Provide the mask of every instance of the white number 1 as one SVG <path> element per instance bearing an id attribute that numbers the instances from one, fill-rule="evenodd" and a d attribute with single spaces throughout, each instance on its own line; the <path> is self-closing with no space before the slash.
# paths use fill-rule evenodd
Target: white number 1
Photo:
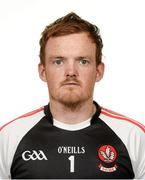
<path id="1" fill-rule="evenodd" d="M 70 172 L 73 173 L 74 171 L 74 156 L 73 155 L 68 158 L 70 161 Z"/>

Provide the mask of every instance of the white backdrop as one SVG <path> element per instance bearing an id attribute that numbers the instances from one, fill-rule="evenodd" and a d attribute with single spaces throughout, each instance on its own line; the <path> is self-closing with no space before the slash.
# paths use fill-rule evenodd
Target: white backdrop
<path id="1" fill-rule="evenodd" d="M 48 103 L 47 85 L 39 80 L 37 69 L 37 65 L 39 61 L 39 45 L 38 43 L 41 33 L 46 25 L 52 22 L 58 18 L 65 15 L 71 11 L 75 12 L 83 18 L 97 25 L 100 29 L 103 41 L 104 41 L 104 48 L 103 52 L 104 56 L 104 61 L 106 65 L 106 69 L 104 78 L 101 82 L 96 84 L 94 98 L 99 104 L 103 106 L 123 114 L 139 121 L 145 124 L 145 88 L 144 84 L 145 72 L 145 21 L 144 19 L 145 15 L 145 10 L 144 0 L 0 0 L 0 126 L 18 116 L 35 109 Z"/>

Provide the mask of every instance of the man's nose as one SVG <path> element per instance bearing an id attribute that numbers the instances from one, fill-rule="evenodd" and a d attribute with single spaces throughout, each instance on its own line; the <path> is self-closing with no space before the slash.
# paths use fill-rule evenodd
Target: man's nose
<path id="1" fill-rule="evenodd" d="M 73 77 L 74 76 L 78 76 L 78 71 L 77 64 L 74 62 L 69 62 L 68 64 L 67 62 L 65 74 L 68 78 L 68 76 Z"/>

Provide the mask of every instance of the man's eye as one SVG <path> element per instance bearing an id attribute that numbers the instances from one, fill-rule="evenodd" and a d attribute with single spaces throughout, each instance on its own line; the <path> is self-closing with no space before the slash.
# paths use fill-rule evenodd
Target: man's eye
<path id="1" fill-rule="evenodd" d="M 62 65 L 63 64 L 63 60 L 58 60 L 60 59 L 56 60 L 55 59 L 54 64 L 58 65 Z"/>
<path id="2" fill-rule="evenodd" d="M 80 62 L 80 64 L 85 65 L 89 63 L 89 61 L 85 59 L 81 59 Z"/>

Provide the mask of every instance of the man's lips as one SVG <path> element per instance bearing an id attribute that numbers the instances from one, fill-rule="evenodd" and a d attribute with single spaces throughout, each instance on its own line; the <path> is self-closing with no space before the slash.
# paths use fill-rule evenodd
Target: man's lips
<path id="1" fill-rule="evenodd" d="M 80 84 L 74 83 L 66 83 L 63 85 L 77 85 L 78 86 Z"/>
<path id="2" fill-rule="evenodd" d="M 80 86 L 80 84 L 76 82 L 66 82 L 62 84 L 65 85 L 71 85 L 74 86 L 72 85 L 76 86 Z"/>

